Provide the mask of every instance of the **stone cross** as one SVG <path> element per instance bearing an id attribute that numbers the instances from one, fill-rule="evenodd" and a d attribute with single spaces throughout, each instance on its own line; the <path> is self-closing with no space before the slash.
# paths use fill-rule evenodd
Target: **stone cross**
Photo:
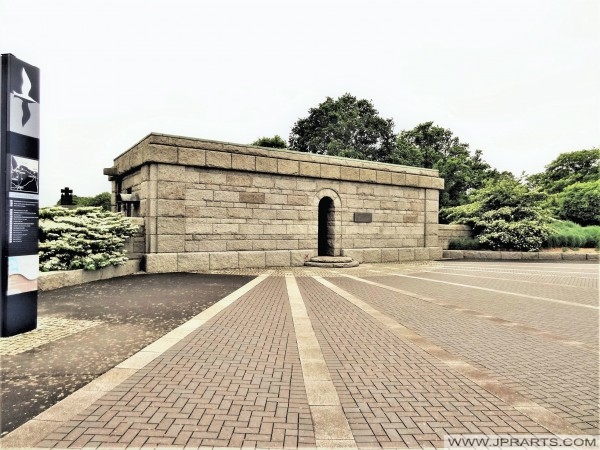
<path id="1" fill-rule="evenodd" d="M 73 205 L 73 199 L 72 195 L 73 191 L 68 187 L 63 188 L 65 189 L 61 189 L 61 199 L 60 201 L 61 205 Z"/>

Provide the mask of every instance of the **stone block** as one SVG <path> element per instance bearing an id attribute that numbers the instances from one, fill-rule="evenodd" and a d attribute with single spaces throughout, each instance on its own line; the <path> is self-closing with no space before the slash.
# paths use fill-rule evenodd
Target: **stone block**
<path id="1" fill-rule="evenodd" d="M 538 260 L 539 258 L 539 252 L 522 252 L 521 255 L 521 259 L 526 260 Z"/>
<path id="2" fill-rule="evenodd" d="M 177 267 L 179 272 L 205 272 L 209 270 L 209 253 L 202 253 L 181 253 L 177 255 Z"/>
<path id="3" fill-rule="evenodd" d="M 264 251 L 241 251 L 238 258 L 239 264 L 239 268 L 262 268 L 266 267 L 266 257 Z"/>
<path id="4" fill-rule="evenodd" d="M 376 174 L 377 183 L 387 184 L 391 184 L 391 173 L 386 171 L 382 171 L 378 170 Z"/>
<path id="5" fill-rule="evenodd" d="M 500 252 L 488 251 L 467 251 L 465 250 L 463 254 L 465 259 L 477 259 L 494 260 L 501 259 Z"/>
<path id="6" fill-rule="evenodd" d="M 406 174 L 404 173 L 398 173 L 394 172 L 392 173 L 391 174 L 391 184 L 398 186 L 405 186 L 406 184 Z"/>
<path id="7" fill-rule="evenodd" d="M 185 166 L 176 165 L 158 164 L 157 171 L 157 178 L 153 178 L 153 180 L 170 181 L 180 181 L 183 179 L 185 172 Z"/>
<path id="8" fill-rule="evenodd" d="M 249 171 L 254 171 L 256 167 L 255 161 L 256 161 L 255 157 L 251 155 L 232 154 L 232 168 L 235 169 Z"/>
<path id="9" fill-rule="evenodd" d="M 142 153 L 142 159 L 145 159 L 147 161 L 151 161 L 161 163 L 177 163 L 178 159 L 178 154 L 177 147 L 165 145 L 150 145 L 144 149 Z"/>
<path id="10" fill-rule="evenodd" d="M 410 174 L 406 174 L 406 178 L 405 185 L 409 186 L 413 186 L 415 187 L 419 186 L 419 179 L 418 175 Z"/>
<path id="11" fill-rule="evenodd" d="M 399 250 L 396 248 L 384 248 L 382 249 L 381 250 L 381 262 L 397 262 L 399 257 Z"/>
<path id="12" fill-rule="evenodd" d="M 321 178 L 328 179 L 333 179 L 337 180 L 340 179 L 341 175 L 340 166 L 331 165 L 327 164 L 321 164 Z"/>
<path id="13" fill-rule="evenodd" d="M 561 260 L 562 258 L 562 254 L 557 252 L 539 252 L 538 259 L 541 260 Z"/>
<path id="14" fill-rule="evenodd" d="M 189 166 L 206 166 L 206 154 L 205 150 L 195 149 L 180 147 L 178 150 L 178 163 L 182 165 Z"/>
<path id="15" fill-rule="evenodd" d="M 305 206 L 308 204 L 308 200 L 306 195 L 288 195 L 287 198 L 287 205 Z"/>
<path id="16" fill-rule="evenodd" d="M 464 254 L 462 250 L 443 250 L 443 255 L 442 253 L 443 258 L 450 259 L 462 259 L 464 258 Z"/>
<path id="17" fill-rule="evenodd" d="M 211 167 L 227 169 L 231 169 L 232 165 L 232 156 L 230 153 L 215 151 L 206 151 L 206 166 Z"/>
<path id="18" fill-rule="evenodd" d="M 239 268 L 238 256 L 238 252 L 215 252 L 211 253 L 210 252 L 209 263 L 210 270 L 235 269 Z"/>
<path id="19" fill-rule="evenodd" d="M 256 171 L 259 172 L 273 173 L 277 173 L 277 159 L 273 158 L 265 157 L 261 157 L 257 156 L 255 164 L 256 164 Z"/>
<path id="20" fill-rule="evenodd" d="M 227 181 L 226 174 L 221 172 L 216 171 L 212 171 L 202 170 L 199 175 L 199 183 L 207 185 L 216 185 L 220 186 L 222 185 L 226 185 Z"/>
<path id="21" fill-rule="evenodd" d="M 158 235 L 157 238 L 157 253 L 176 253 L 185 251 L 185 235 Z"/>
<path id="22" fill-rule="evenodd" d="M 248 251 L 253 249 L 253 245 L 252 240 L 245 239 L 241 240 L 226 240 L 226 247 L 227 251 Z"/>
<path id="23" fill-rule="evenodd" d="M 228 235 L 233 235 L 241 233 L 242 234 L 247 234 L 246 232 L 241 230 L 241 227 L 246 225 L 234 223 L 215 223 L 212 227 L 212 234 L 217 235 L 227 234 Z"/>
<path id="24" fill-rule="evenodd" d="M 517 252 L 501 251 L 500 254 L 500 259 L 507 260 L 518 260 L 522 259 L 522 252 Z"/>
<path id="25" fill-rule="evenodd" d="M 363 250 L 361 249 L 344 249 L 346 250 L 342 250 L 342 256 L 346 256 L 350 257 L 354 260 L 359 262 L 360 263 L 364 262 L 363 254 Z"/>
<path id="26" fill-rule="evenodd" d="M 313 177 L 321 177 L 320 168 L 320 164 L 316 163 L 306 162 L 299 162 L 299 171 L 300 175 L 304 176 Z"/>
<path id="27" fill-rule="evenodd" d="M 598 261 L 600 260 L 600 254 L 598 253 L 588 253 L 587 252 L 586 257 L 587 260 Z"/>
<path id="28" fill-rule="evenodd" d="M 313 255 L 314 257 L 314 252 L 310 250 L 302 249 L 304 250 L 293 250 L 290 252 L 291 256 L 291 266 L 296 267 L 303 266 L 305 261 L 309 260 Z"/>
<path id="29" fill-rule="evenodd" d="M 234 219 L 239 218 L 243 218 L 247 219 L 252 217 L 253 213 L 251 208 L 238 207 L 235 207 L 231 208 L 227 208 L 228 216 L 229 217 Z"/>
<path id="30" fill-rule="evenodd" d="M 565 260 L 575 260 L 577 261 L 586 260 L 586 255 L 585 253 L 581 253 L 563 252 L 562 255 L 562 259 Z"/>
<path id="31" fill-rule="evenodd" d="M 214 191 L 206 189 L 193 189 L 187 188 L 185 191 L 185 196 L 186 200 L 193 201 L 213 201 L 214 197 Z"/>
<path id="32" fill-rule="evenodd" d="M 341 180 L 356 181 L 360 181 L 360 170 L 359 168 L 349 167 L 341 167 L 340 176 Z"/>
<path id="33" fill-rule="evenodd" d="M 178 255 L 175 253 L 163 253 L 159 254 L 149 254 L 145 255 L 145 268 L 147 273 L 158 273 L 177 272 L 177 261 Z"/>
<path id="34" fill-rule="evenodd" d="M 240 193 L 235 191 L 223 190 L 221 191 L 215 191 L 214 194 L 214 201 L 217 202 L 226 202 L 235 203 L 239 202 Z"/>
<path id="35" fill-rule="evenodd" d="M 414 261 L 415 259 L 415 255 L 414 248 L 399 248 L 398 251 L 398 261 Z"/>
<path id="36" fill-rule="evenodd" d="M 173 199 L 171 200 L 185 199 L 185 185 L 179 182 L 163 181 L 158 181 L 157 186 L 157 197 L 163 199 Z"/>
<path id="37" fill-rule="evenodd" d="M 360 172 L 360 181 L 363 182 L 373 182 L 373 183 L 377 181 L 377 174 L 376 170 L 366 169 L 362 169 L 361 167 Z"/>
<path id="38" fill-rule="evenodd" d="M 218 240 L 202 239 L 198 241 L 197 251 L 202 252 L 227 252 L 226 240 Z"/>
<path id="39" fill-rule="evenodd" d="M 186 219 L 182 218 L 164 217 L 157 217 L 156 221 L 157 223 L 157 234 L 163 235 L 164 234 L 172 234 L 170 235 L 185 234 L 186 232 Z"/>
<path id="40" fill-rule="evenodd" d="M 430 256 L 429 253 L 429 249 L 425 247 L 416 247 L 418 248 L 414 248 L 414 257 L 415 261 L 425 260 L 429 260 Z"/>
<path id="41" fill-rule="evenodd" d="M 239 224 L 239 233 L 243 235 L 262 235 L 264 231 L 264 225 L 260 224 Z"/>
<path id="42" fill-rule="evenodd" d="M 265 203 L 265 193 L 257 192 L 240 192 L 239 195 L 239 202 L 243 203 L 247 203 L 260 204 Z"/>
<path id="43" fill-rule="evenodd" d="M 247 174 L 234 173 L 230 173 L 226 175 L 226 182 L 227 186 L 231 186 L 246 187 L 252 186 L 252 177 Z"/>
<path id="44" fill-rule="evenodd" d="M 279 250 L 296 250 L 299 248 L 298 245 L 298 239 L 288 238 L 286 239 L 276 240 L 276 249 Z"/>
<path id="45" fill-rule="evenodd" d="M 283 250 L 279 251 L 266 251 L 266 267 L 290 267 L 291 261 L 291 252 L 288 250 Z"/>
<path id="46" fill-rule="evenodd" d="M 206 223 L 206 219 L 198 218 L 185 218 L 185 232 L 188 234 L 211 234 L 213 230 L 212 229 L 212 223 Z"/>
<path id="47" fill-rule="evenodd" d="M 295 175 L 299 173 L 299 165 L 298 161 L 287 160 L 283 159 L 277 159 L 277 172 L 280 174 Z"/>
<path id="48" fill-rule="evenodd" d="M 432 260 L 441 260 L 443 257 L 443 249 L 440 247 L 428 247 L 429 251 L 429 259 Z"/>
<path id="49" fill-rule="evenodd" d="M 263 231 L 265 235 L 283 235 L 287 234 L 287 225 L 276 225 L 266 224 L 264 225 L 264 229 Z"/>
<path id="50" fill-rule="evenodd" d="M 157 199 L 157 211 L 156 215 L 160 217 L 181 217 L 185 216 L 185 200 L 175 200 Z"/>
<path id="51" fill-rule="evenodd" d="M 363 261 L 367 263 L 377 263 L 381 262 L 381 249 L 371 248 L 369 249 L 363 249 Z"/>

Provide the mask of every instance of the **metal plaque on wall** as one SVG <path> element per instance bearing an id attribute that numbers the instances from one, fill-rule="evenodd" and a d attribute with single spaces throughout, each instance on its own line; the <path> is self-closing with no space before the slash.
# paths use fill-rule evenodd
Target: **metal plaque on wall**
<path id="1" fill-rule="evenodd" d="M 372 213 L 362 212 L 354 212 L 354 222 L 357 223 L 371 223 L 372 221 Z"/>
<path id="2" fill-rule="evenodd" d="M 0 202 L 1 210 L 0 224 L 1 244 L 0 256 L 1 296 L 2 302 L 0 310 L 0 337 L 10 336 L 35 329 L 37 325 L 37 285 L 39 265 L 38 250 L 39 172 L 40 81 L 40 70 L 10 54 L 3 54 L 1 58 L 0 83 L 1 124 L 0 141 L 0 173 L 2 190 Z"/>

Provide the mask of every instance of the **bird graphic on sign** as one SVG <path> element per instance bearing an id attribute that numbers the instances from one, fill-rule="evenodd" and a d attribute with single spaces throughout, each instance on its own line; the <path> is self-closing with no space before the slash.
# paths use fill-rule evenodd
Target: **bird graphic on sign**
<path id="1" fill-rule="evenodd" d="M 32 86 L 31 81 L 27 73 L 24 67 L 22 70 L 22 79 L 21 92 L 12 91 L 14 96 L 22 100 L 22 109 L 23 113 L 22 120 L 22 127 L 27 123 L 31 116 L 31 113 L 29 107 L 29 103 L 37 103 L 37 101 L 30 97 Z"/>

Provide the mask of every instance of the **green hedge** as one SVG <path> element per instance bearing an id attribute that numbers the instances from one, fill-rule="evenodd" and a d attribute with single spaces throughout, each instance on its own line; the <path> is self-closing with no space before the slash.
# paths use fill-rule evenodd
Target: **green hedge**
<path id="1" fill-rule="evenodd" d="M 113 265 L 121 265 L 126 263 L 127 257 L 123 248 L 126 239 L 134 235 L 137 230 L 137 226 L 131 224 L 130 220 L 121 214 L 106 211 L 99 207 L 85 207 L 73 209 L 58 207 L 40 208 L 39 218 L 39 243 L 40 271 L 55 271 L 80 269 L 94 270 Z"/>
<path id="2" fill-rule="evenodd" d="M 591 226 L 583 227 L 575 223 L 568 221 L 555 220 L 549 224 L 550 234 L 544 244 L 544 248 L 556 248 L 560 247 L 577 248 L 600 248 L 600 226 Z"/>

